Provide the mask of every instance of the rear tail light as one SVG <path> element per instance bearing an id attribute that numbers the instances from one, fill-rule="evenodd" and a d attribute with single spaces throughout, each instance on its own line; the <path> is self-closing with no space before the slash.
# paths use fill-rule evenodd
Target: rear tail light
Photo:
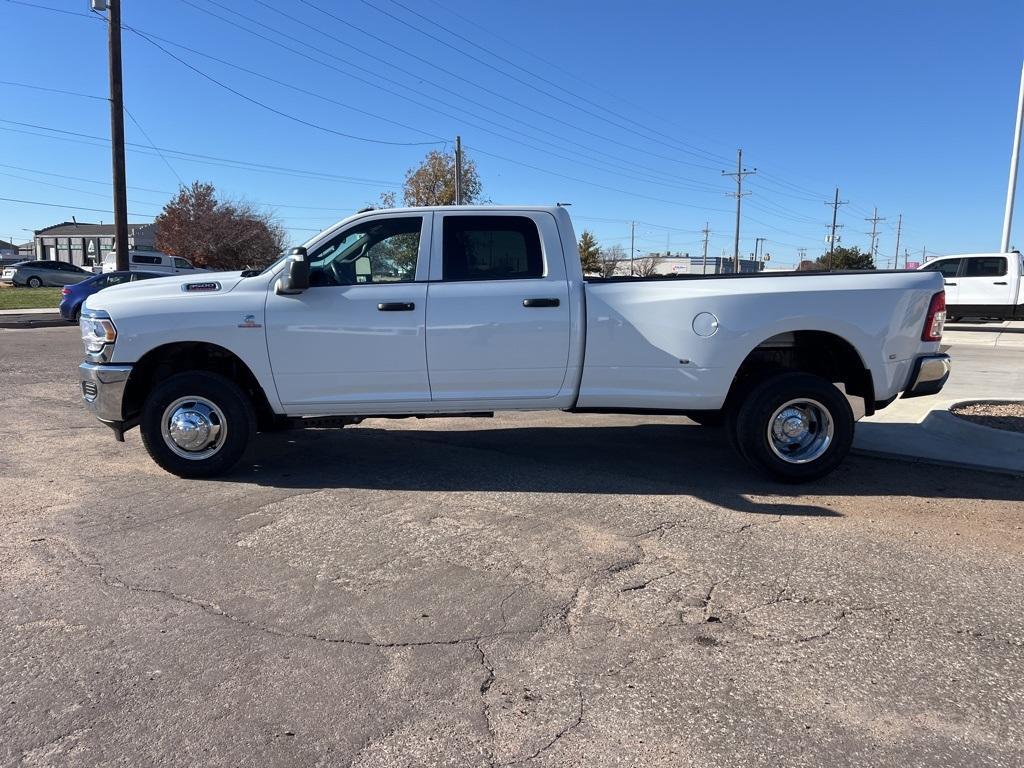
<path id="1" fill-rule="evenodd" d="M 946 314 L 945 293 L 943 290 L 933 295 L 931 299 L 929 307 L 921 337 L 922 341 L 934 342 L 941 341 Z"/>
<path id="2" fill-rule="evenodd" d="M 69 288 L 65 287 L 63 288 L 62 289 L 61 294 L 64 296 L 70 295 L 71 291 Z"/>

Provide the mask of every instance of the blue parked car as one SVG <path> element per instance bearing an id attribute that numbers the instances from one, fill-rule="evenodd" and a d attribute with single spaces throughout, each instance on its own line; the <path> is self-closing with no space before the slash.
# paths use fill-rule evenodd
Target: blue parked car
<path id="1" fill-rule="evenodd" d="M 87 297 L 107 287 L 123 283 L 140 280 L 168 276 L 160 273 L 129 271 L 115 271 L 94 276 L 72 285 L 67 286 L 62 289 L 62 298 L 59 305 L 59 310 L 63 319 L 74 323 L 78 322 L 82 305 Z"/>

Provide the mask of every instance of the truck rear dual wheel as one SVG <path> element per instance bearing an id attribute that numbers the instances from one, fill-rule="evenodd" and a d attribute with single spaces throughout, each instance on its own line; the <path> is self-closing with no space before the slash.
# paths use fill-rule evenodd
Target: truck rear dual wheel
<path id="1" fill-rule="evenodd" d="M 218 374 L 202 371 L 191 371 L 174 375 L 161 382 L 146 399 L 140 421 L 140 430 L 145 448 L 153 460 L 166 471 L 184 478 L 208 478 L 226 473 L 240 460 L 256 430 L 255 416 L 248 395 L 234 382 Z"/>
<path id="2" fill-rule="evenodd" d="M 783 482 L 798 483 L 817 479 L 833 471 L 848 454 L 852 443 L 855 424 L 852 410 L 845 395 L 829 381 L 818 376 L 802 373 L 782 373 L 770 377 L 753 387 L 732 415 L 729 425 L 734 446 L 746 461 L 761 472 Z"/>

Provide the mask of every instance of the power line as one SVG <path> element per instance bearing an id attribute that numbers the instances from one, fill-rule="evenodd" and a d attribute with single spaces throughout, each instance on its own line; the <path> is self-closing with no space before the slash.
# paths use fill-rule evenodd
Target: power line
<path id="1" fill-rule="evenodd" d="M 656 114 L 643 105 L 625 98 L 619 93 L 608 90 L 569 71 L 560 65 L 504 37 L 435 0 L 429 0 L 433 5 L 469 25 L 479 29 L 510 48 L 521 51 L 542 64 L 547 69 L 560 73 L 616 100 L 636 110 L 645 112 L 660 123 L 670 122 L 663 116 Z M 725 155 L 715 153 L 647 127 L 649 131 L 676 142 L 681 145 L 708 156 L 709 160 L 720 161 L 728 159 Z"/>
<path id="2" fill-rule="evenodd" d="M 531 112 L 537 112 L 536 105 L 527 104 L 512 98 L 506 93 L 499 92 L 480 84 L 477 80 L 471 79 L 443 67 L 428 59 L 411 52 L 407 49 L 357 25 L 346 19 L 322 8 L 309 0 L 298 0 L 303 4 L 340 23 L 372 38 L 380 43 L 469 85 L 492 95 L 497 98 Z M 629 144 L 590 130 L 576 123 L 565 120 L 547 113 L 542 113 L 547 119 L 572 129 L 610 143 L 617 144 L 626 148 L 666 161 L 705 168 L 710 167 L 678 159 Z M 262 0 L 254 0 L 261 5 L 277 11 Z"/>
<path id="3" fill-rule="evenodd" d="M 346 133 L 320 124 L 309 121 L 275 108 L 228 85 L 191 64 L 165 48 L 146 34 L 134 28 L 125 26 L 129 31 L 147 41 L 173 59 L 202 77 L 248 102 L 280 116 L 306 126 L 345 138 L 370 143 L 393 146 L 434 146 L 445 143 L 443 141 L 421 142 L 407 142 L 383 140 Z"/>
<path id="4" fill-rule="evenodd" d="M 330 103 L 375 117 L 411 130 L 419 131 L 440 141 L 446 141 L 443 137 L 380 116 L 351 106 L 347 104 L 307 89 L 287 83 L 272 77 L 187 46 L 147 32 L 150 37 L 170 45 L 181 48 L 195 54 L 262 79 Z M 581 165 L 595 169 L 603 173 L 609 173 L 608 169 L 600 167 L 588 162 L 578 160 L 560 153 L 547 150 L 530 143 L 522 141 L 468 121 L 468 124 L 495 135 L 504 140 L 516 143 L 535 151 L 543 152 L 569 161 L 577 165 Z M 668 182 L 629 172 L 636 166 L 614 165 L 614 173 L 618 176 L 623 176 L 622 171 L 626 171 L 626 176 L 642 182 L 683 190 L 712 193 L 718 190 L 704 189 L 693 186 L 682 185 L 674 181 Z M 463 119 L 424 104 L 396 93 L 401 98 L 423 106 L 453 119 L 466 123 Z M 572 150 L 567 150 L 587 159 L 593 159 L 590 155 Z M 535 141 L 540 141 L 551 146 L 557 146 L 549 142 L 531 137 Z M 514 129 L 510 130 L 525 135 Z"/>
<path id="5" fill-rule="evenodd" d="M 331 174 L 326 172 L 298 169 L 202 154 L 160 147 L 163 152 L 179 156 L 175 159 L 206 164 L 285 175 L 355 184 L 374 186 L 401 187 L 400 182 Z M 109 138 L 97 136 L 45 126 L 0 118 L 0 123 L 38 129 L 105 143 L 109 143 Z M 128 147 L 143 148 L 147 145 L 126 141 Z M 31 134 L 53 139 L 62 138 L 43 134 Z M 141 150 L 143 154 L 156 155 L 151 151 Z"/>
<path id="6" fill-rule="evenodd" d="M 532 84 L 460 48 L 366 0 L 359 0 L 365 5 L 411 29 L 510 79 L 533 90 L 539 90 Z M 441 25 L 397 0 L 389 0 L 395 5 L 438 28 L 443 29 L 451 35 L 528 74 L 538 80 L 608 112 L 610 111 L 566 89 L 562 86 L 525 68 L 493 51 L 487 49 L 455 31 Z M 618 122 L 613 121 L 589 109 L 583 108 L 547 91 L 541 91 L 546 96 L 573 109 L 635 134 L 636 130 Z M 682 151 L 693 154 L 690 150 L 683 150 L 657 139 L 647 138 L 676 151 Z"/>
<path id="7" fill-rule="evenodd" d="M 112 209 L 101 209 L 64 204 L 60 204 L 4 197 L 0 197 L 0 201 L 49 207 L 62 208 L 73 210 L 107 213 L 112 213 Z M 145 218 L 154 218 L 155 214 L 146 214 L 129 212 L 129 215 Z"/>
<path id="8" fill-rule="evenodd" d="M 184 187 L 185 183 L 177 172 L 162 152 L 158 149 L 142 126 L 126 106 L 124 112 L 139 130 L 150 146 L 156 153 L 176 178 L 181 186 Z"/>
<path id="9" fill-rule="evenodd" d="M 180 0 L 185 4 L 226 24 L 309 61 L 368 85 L 378 91 L 382 91 L 456 121 L 460 126 L 471 125 L 502 139 L 567 160 L 578 165 L 586 165 L 606 173 L 606 169 L 596 167 L 586 161 L 595 161 L 594 154 L 618 161 L 613 166 L 617 176 L 624 170 L 638 180 L 651 184 L 650 179 L 636 175 L 638 170 L 666 178 L 670 183 L 659 181 L 653 183 L 695 191 L 717 194 L 717 190 L 706 182 L 669 174 L 659 169 L 629 161 L 591 146 L 568 142 L 562 135 L 524 120 L 517 115 L 487 105 L 451 88 L 376 56 L 366 50 L 347 42 L 347 47 L 415 79 L 419 86 L 425 83 L 482 109 L 488 114 L 500 116 L 537 132 L 558 139 L 559 144 L 526 133 L 509 125 L 478 114 L 466 108 L 439 98 L 423 94 L 422 87 L 413 88 L 365 67 L 342 56 L 334 55 L 336 59 L 375 78 L 409 91 L 482 122 L 584 158 L 583 162 L 511 137 L 443 110 L 435 106 L 354 74 L 350 71 L 291 47 L 187 0 Z M 221 5 L 214 0 L 208 0 L 211 4 L 250 23 L 308 48 L 308 41 L 288 35 L 251 17 Z M 336 43 L 337 39 L 319 28 L 265 3 L 259 3 L 275 13 Z M 168 44 L 179 46 L 203 56 L 210 56 L 165 39 Z M 570 148 L 564 149 L 560 144 L 571 144 Z M 686 186 L 679 182 L 688 182 L 696 186 Z M 571 148 L 578 146 L 586 152 Z"/>

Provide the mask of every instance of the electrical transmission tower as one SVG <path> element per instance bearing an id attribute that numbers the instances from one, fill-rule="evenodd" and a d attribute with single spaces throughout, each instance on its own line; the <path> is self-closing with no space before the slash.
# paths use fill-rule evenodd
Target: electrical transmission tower
<path id="1" fill-rule="evenodd" d="M 740 237 L 741 205 L 742 196 L 751 194 L 742 192 L 742 183 L 745 176 L 757 173 L 756 167 L 750 170 L 745 169 L 742 165 L 742 149 L 737 149 L 737 168 L 736 172 L 730 172 L 722 171 L 722 175 L 732 177 L 736 180 L 737 186 L 736 193 L 726 193 L 736 198 L 736 223 L 734 245 L 733 262 L 734 272 L 739 274 L 740 268 L 739 243 Z"/>

